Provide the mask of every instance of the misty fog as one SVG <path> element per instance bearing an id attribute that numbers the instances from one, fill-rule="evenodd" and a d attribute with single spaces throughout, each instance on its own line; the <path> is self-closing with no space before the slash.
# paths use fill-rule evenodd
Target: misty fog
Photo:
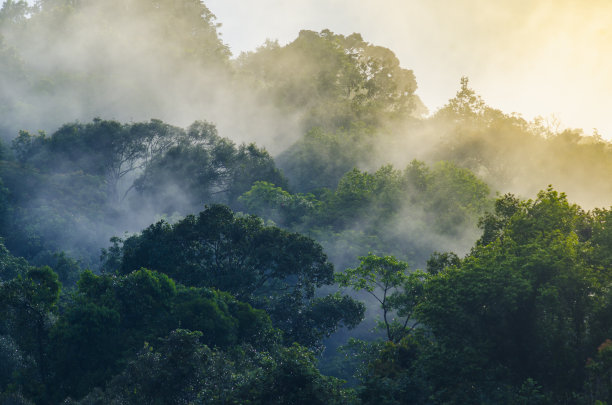
<path id="1" fill-rule="evenodd" d="M 106 2 L 80 1 L 72 3 L 47 0 L 30 7 L 26 2 L 5 1 L 0 16 L 2 67 L 2 106 L 0 118 L 4 142 L 10 143 L 19 130 L 53 132 L 63 124 L 78 121 L 86 123 L 96 117 L 130 123 L 147 121 L 153 117 L 183 128 L 199 119 L 214 123 L 220 134 L 236 143 L 253 142 L 271 152 L 288 177 L 291 192 L 307 192 L 320 187 L 335 187 L 343 174 L 354 168 L 372 172 L 389 163 L 401 170 L 416 158 L 431 165 L 440 160 L 451 161 L 474 172 L 498 193 L 512 192 L 527 199 L 550 184 L 568 193 L 570 198 L 586 207 L 605 206 L 612 195 L 612 189 L 605 175 L 610 169 L 610 147 L 605 141 L 570 130 L 562 133 L 538 120 L 530 122 L 487 106 L 465 79 L 455 97 L 443 108 L 429 115 L 418 97 L 417 82 L 412 72 L 402 68 L 392 51 L 369 44 L 356 34 L 350 36 L 302 31 L 294 42 L 282 47 L 271 40 L 256 51 L 234 57 L 218 33 L 218 22 L 206 6 L 198 2 Z M 98 233 L 97 242 L 126 231 L 135 232 L 156 218 L 188 212 L 158 212 L 142 201 L 132 215 L 125 215 L 113 230 Z M 393 232 L 399 240 L 412 229 L 427 230 L 428 219 L 422 219 L 418 208 L 407 203 Z M 478 235 L 476 230 L 443 243 L 436 231 L 421 241 L 435 249 L 467 251 Z M 178 186 L 169 184 L 167 194 L 175 197 L 177 206 L 186 206 Z M 123 189 L 127 189 L 138 174 L 122 179 Z M 345 63 L 350 60 L 363 64 L 347 70 Z M 304 135 L 314 131 L 319 134 L 304 142 Z M 361 229 L 365 226 L 358 222 L 350 228 Z M 122 209 L 130 210 L 127 200 Z"/>

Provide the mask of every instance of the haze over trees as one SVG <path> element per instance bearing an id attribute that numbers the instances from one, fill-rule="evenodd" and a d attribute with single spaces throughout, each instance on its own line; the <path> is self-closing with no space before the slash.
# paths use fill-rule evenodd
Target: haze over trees
<path id="1" fill-rule="evenodd" d="M 530 122 L 487 105 L 464 77 L 460 79 L 458 93 L 430 116 L 418 96 L 417 79 L 390 50 L 367 42 L 361 35 L 303 30 L 286 46 L 270 40 L 255 51 L 233 57 L 220 36 L 215 16 L 198 0 L 89 1 L 43 0 L 33 3 L 7 0 L 0 12 L 0 402 L 22 404 L 190 403 L 223 404 L 611 404 L 612 274 L 611 184 L 612 145 L 596 134 L 587 137 L 579 128 L 561 131 L 541 118 Z"/>

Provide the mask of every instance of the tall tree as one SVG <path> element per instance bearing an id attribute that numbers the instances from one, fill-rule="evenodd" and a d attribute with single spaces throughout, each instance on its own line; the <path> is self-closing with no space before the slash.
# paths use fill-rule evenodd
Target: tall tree
<path id="1" fill-rule="evenodd" d="M 350 268 L 341 273 L 336 274 L 336 281 L 342 286 L 351 288 L 357 291 L 364 290 L 378 302 L 382 311 L 383 320 L 380 326 L 385 331 L 387 340 L 391 342 L 398 342 L 408 336 L 418 324 L 414 317 L 417 305 L 422 296 L 425 281 L 423 273 L 415 272 L 408 274 L 408 264 L 398 260 L 392 256 L 379 257 L 370 253 L 368 256 L 360 257 L 361 264 L 355 268 Z"/>
<path id="2" fill-rule="evenodd" d="M 282 329 L 288 342 L 296 341 L 309 346 L 317 346 L 322 338 L 336 330 L 340 325 L 355 326 L 361 321 L 364 309 L 362 305 L 350 299 L 315 298 L 316 289 L 333 283 L 333 266 L 328 261 L 320 245 L 308 237 L 263 224 L 262 220 L 254 216 L 238 216 L 227 207 L 214 205 L 201 212 L 198 216 L 189 216 L 173 225 L 162 221 L 123 241 L 114 239 L 115 245 L 103 254 L 107 270 L 126 274 L 137 268 L 146 267 L 160 271 L 187 285 L 213 287 L 230 292 L 238 298 L 268 312 L 276 326 Z M 306 329 L 302 327 L 305 321 L 312 327 Z M 337 306 L 338 311 L 330 311 Z"/>

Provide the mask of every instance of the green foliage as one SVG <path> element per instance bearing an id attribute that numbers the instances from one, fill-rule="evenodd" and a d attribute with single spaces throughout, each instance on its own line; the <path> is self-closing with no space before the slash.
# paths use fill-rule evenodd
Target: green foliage
<path id="1" fill-rule="evenodd" d="M 458 346 L 463 342 L 477 348 L 486 361 L 501 367 L 500 371 L 513 381 L 534 378 L 546 388 L 558 393 L 577 388 L 576 383 L 584 378 L 580 369 L 595 331 L 589 328 L 603 283 L 610 275 L 595 272 L 584 256 L 589 251 L 579 240 L 575 232 L 584 214 L 575 206 L 569 204 L 564 196 L 550 189 L 539 194 L 537 200 L 522 203 L 503 228 L 503 236 L 479 247 L 457 267 L 448 268 L 431 281 L 426 288 L 427 302 L 421 306 L 421 318 L 432 330 L 438 340 L 445 342 L 447 348 Z M 506 211 L 505 198 L 500 201 L 501 217 Z M 554 370 L 565 370 L 561 374 Z"/>
<path id="2" fill-rule="evenodd" d="M 275 363 L 271 364 L 265 375 L 258 382 L 257 386 L 264 387 L 255 403 L 280 405 L 289 403 L 296 404 L 345 404 L 354 403 L 351 393 L 343 390 L 341 381 L 331 377 L 322 376 L 316 367 L 316 362 L 313 354 L 305 348 L 295 344 L 292 347 L 279 349 Z"/>
<path id="3" fill-rule="evenodd" d="M 302 309 L 296 309 L 299 305 L 292 296 L 278 301 L 274 307 L 266 310 L 271 314 L 276 326 L 285 332 L 287 342 L 297 341 L 302 345 L 320 351 L 324 348 L 322 341 L 330 336 L 340 328 L 352 329 L 358 326 L 364 318 L 365 306 L 348 295 L 342 295 L 338 292 L 326 295 L 312 299 L 307 305 L 302 304 Z"/>
<path id="4" fill-rule="evenodd" d="M 474 90 L 469 87 L 469 80 L 466 76 L 462 76 L 460 83 L 460 89 L 454 98 L 449 100 L 448 104 L 446 105 L 436 113 L 437 118 L 448 119 L 459 121 L 464 121 L 478 119 L 484 115 L 487 107 L 485 103 L 479 95 Z"/>
<path id="5" fill-rule="evenodd" d="M 363 377 L 364 382 L 361 388 L 360 397 L 362 404 L 375 404 L 396 405 L 410 403 L 428 403 L 427 392 L 427 382 L 420 374 L 418 369 L 419 365 L 416 361 L 419 353 L 418 343 L 411 339 L 404 339 L 396 343 L 389 341 L 385 342 L 378 350 L 375 358 L 371 359 Z"/>
<path id="6" fill-rule="evenodd" d="M 369 214 L 371 209 L 378 210 L 373 218 L 387 219 L 394 212 L 398 210 L 402 183 L 401 172 L 395 170 L 390 166 L 386 166 L 372 174 L 354 169 L 343 176 L 333 196 L 330 200 L 327 209 L 330 223 L 347 226 L 351 221 Z"/>
<path id="7" fill-rule="evenodd" d="M 127 367 L 108 384 L 105 390 L 95 390 L 78 403 L 83 404 L 121 403 L 130 404 L 139 404 L 143 402 L 154 404 L 206 403 L 211 404 L 348 404 L 355 402 L 352 393 L 342 388 L 342 382 L 334 378 L 324 376 L 316 369 L 314 356 L 306 349 L 298 345 L 287 347 L 276 347 L 273 352 L 259 352 L 246 345 L 227 351 L 212 349 L 199 343 L 200 333 L 177 328 L 166 338 L 161 340 L 158 346 L 145 345 L 136 359 L 128 363 Z"/>
<path id="8" fill-rule="evenodd" d="M 403 302 L 422 327 L 419 332 L 392 343 L 372 360 L 365 376 L 361 397 L 364 403 L 539 403 L 577 403 L 582 398 L 589 404 L 596 399 L 605 400 L 608 392 L 605 386 L 605 343 L 585 370 L 584 365 L 597 347 L 610 333 L 609 323 L 610 300 L 608 291 L 611 279 L 608 262 L 603 266 L 599 240 L 593 237 L 607 232 L 607 225 L 598 219 L 607 215 L 604 209 L 589 213 L 568 202 L 565 195 L 550 188 L 539 193 L 536 200 L 521 201 L 510 195 L 498 199 L 495 212 L 483 220 L 483 235 L 469 255 L 460 260 L 452 254 L 435 254 L 428 264 L 429 272 L 414 289 L 398 293 L 389 304 L 399 306 Z M 364 265 L 356 278 L 343 277 L 359 288 L 370 288 L 372 275 Z"/>
<path id="9" fill-rule="evenodd" d="M 374 156 L 372 150 L 376 141 L 374 129 L 364 125 L 352 124 L 348 129 L 342 128 L 332 132 L 319 127 L 312 128 L 302 136 L 299 140 L 278 156 L 278 163 L 285 173 L 291 180 L 292 187 L 299 191 L 306 192 L 311 192 L 322 187 L 335 188 L 342 176 L 356 166 L 371 166 Z"/>
<path id="10" fill-rule="evenodd" d="M 321 247 L 309 238 L 266 225 L 256 216 L 237 216 L 226 206 L 212 205 L 196 216 L 189 216 L 173 225 L 161 221 L 144 230 L 142 234 L 130 237 L 123 241 L 121 264 L 117 270 L 121 273 L 127 273 L 138 267 L 152 267 L 167 274 L 188 285 L 197 286 L 213 286 L 233 293 L 246 300 L 261 295 L 265 285 L 266 295 L 269 290 L 291 288 L 302 290 L 306 297 L 313 296 L 315 288 L 332 281 L 332 265 L 328 263 Z M 301 282 L 294 284 L 291 280 L 292 276 Z M 279 282 L 284 285 L 275 286 Z"/>
<path id="11" fill-rule="evenodd" d="M 161 212 L 187 211 L 211 202 L 224 202 L 235 205 L 239 196 L 251 188 L 256 181 L 270 181 L 286 187 L 286 180 L 276 167 L 269 153 L 253 144 L 236 146 L 233 142 L 218 135 L 214 125 L 203 122 L 196 122 L 190 126 L 184 135 L 174 144 L 161 153 L 154 154 L 144 168 L 144 172 L 136 179 L 133 185 L 140 194 Z"/>
<path id="12" fill-rule="evenodd" d="M 0 283 L 0 333 L 8 335 L 12 341 L 16 343 L 18 350 L 13 360 L 19 363 L 15 375 L 10 377 L 16 381 L 23 383 L 24 389 L 31 398 L 45 399 L 45 385 L 50 377 L 49 359 L 47 350 L 49 342 L 48 333 L 53 324 L 57 311 L 61 285 L 56 274 L 48 267 L 40 268 L 29 268 L 27 272 L 9 281 Z"/>
<path id="13" fill-rule="evenodd" d="M 94 391 L 79 403 L 85 404 L 110 403 L 138 404 L 144 402 L 150 404 L 168 404 L 193 403 L 197 397 L 197 390 L 200 386 L 207 370 L 208 363 L 212 363 L 212 351 L 206 347 L 199 344 L 199 338 L 203 336 L 201 332 L 192 332 L 182 329 L 178 329 L 171 332 L 168 337 L 160 340 L 160 347 L 156 350 L 146 343 L 136 359 L 128 363 L 124 371 L 115 377 L 109 384 L 105 392 Z"/>
<path id="14" fill-rule="evenodd" d="M 15 254 L 26 258 L 36 264 L 55 265 L 53 254 L 63 250 L 71 256 L 82 258 L 86 264 L 90 264 L 92 247 L 100 244 L 98 235 L 107 233 L 111 224 L 99 222 L 101 217 L 113 213 L 106 205 L 106 188 L 103 178 L 80 171 L 61 173 L 42 172 L 36 168 L 5 158 L 0 163 L 0 172 L 4 182 L 10 190 L 8 197 L 9 210 L 3 222 L 2 231 L 7 247 Z M 53 164 L 49 162 L 44 165 Z"/>
<path id="15" fill-rule="evenodd" d="M 20 349 L 18 345 L 12 337 L 8 335 L 0 335 L 0 392 L 4 392 L 14 380 L 15 376 L 26 373 L 28 368 L 32 368 L 31 362 Z"/>
<path id="16" fill-rule="evenodd" d="M 402 284 L 407 278 L 406 272 L 409 264 L 399 261 L 392 256 L 380 257 L 370 254 L 359 258 L 361 262 L 360 267 L 347 269 L 343 272 L 336 275 L 336 280 L 340 285 L 345 287 L 350 286 L 356 290 L 365 290 L 370 293 L 374 293 L 378 289 L 382 290 L 384 297 L 391 290 L 396 288 Z M 381 299 L 375 296 L 380 303 L 383 304 Z"/>
<path id="17" fill-rule="evenodd" d="M 58 275 L 59 280 L 65 288 L 70 287 L 75 285 L 80 275 L 81 271 L 81 266 L 79 262 L 74 259 L 70 257 L 64 252 L 62 252 L 53 254 L 53 259 L 56 261 L 51 266 Z"/>
<path id="18" fill-rule="evenodd" d="M 428 273 L 432 275 L 436 275 L 445 269 L 450 266 L 457 266 L 461 264 L 459 257 L 455 254 L 451 252 L 440 253 L 438 252 L 433 252 L 430 258 L 427 262 L 426 269 Z"/>
<path id="19" fill-rule="evenodd" d="M 612 387 L 611 383 L 612 371 L 612 349 L 611 351 L 612 342 L 609 338 L 598 347 L 595 358 L 589 358 L 586 364 L 587 376 L 585 387 L 587 400 L 591 403 L 610 403 L 612 400 Z"/>
<path id="20" fill-rule="evenodd" d="M 317 345 L 321 338 L 330 334 L 340 325 L 355 326 L 363 313 L 362 305 L 346 305 L 348 298 L 337 301 L 338 311 L 323 311 L 322 301 L 315 299 L 315 288 L 331 284 L 333 280 L 333 269 L 319 245 L 308 237 L 263 224 L 262 220 L 254 216 L 237 216 L 227 207 L 214 205 L 201 212 L 198 216 L 189 216 L 173 225 L 161 221 L 144 230 L 141 234 L 127 238 L 119 248 L 119 239 L 114 240 L 115 246 L 106 251 L 105 260 L 109 263 L 117 263 L 119 273 L 126 274 L 136 268 L 149 267 L 162 272 L 189 286 L 213 287 L 232 293 L 238 298 L 267 311 L 275 324 L 284 331 L 287 342 L 295 341 L 312 346 Z"/>
<path id="21" fill-rule="evenodd" d="M 280 170 L 276 167 L 275 162 L 271 155 L 264 149 L 258 147 L 252 143 L 247 145 L 241 144 L 237 151 L 234 165 L 232 169 L 232 177 L 228 193 L 228 201 L 234 204 L 237 199 L 259 181 L 270 182 L 282 187 L 286 188 L 288 184 L 287 180 Z"/>
<path id="22" fill-rule="evenodd" d="M 492 206 L 489 187 L 472 173 L 446 162 L 437 163 L 430 169 L 423 162 L 414 161 L 402 172 L 388 165 L 372 173 L 354 169 L 346 173 L 339 181 L 335 190 L 319 191 L 317 196 L 310 194 L 293 194 L 270 184 L 259 183 L 241 197 L 241 201 L 249 210 L 295 230 L 312 234 L 323 244 L 337 265 L 350 265 L 354 263 L 354 257 L 367 250 L 379 253 L 390 252 L 400 257 L 408 257 L 416 263 L 424 263 L 433 250 L 440 245 L 439 239 L 457 238 L 476 222 L 476 218 Z"/>
<path id="23" fill-rule="evenodd" d="M 17 158 L 21 163 L 31 165 L 40 170 L 61 173 L 81 171 L 89 175 L 103 177 L 110 196 L 114 202 L 120 198 L 118 187 L 122 178 L 130 173 L 147 166 L 151 159 L 163 153 L 172 146 L 180 142 L 186 135 L 183 131 L 157 120 L 152 120 L 148 123 L 122 124 L 116 121 L 109 121 L 96 118 L 92 123 L 84 124 L 76 123 L 66 124 L 48 137 L 43 133 L 35 136 L 21 130 L 19 137 L 13 141 L 13 148 Z"/>
<path id="24" fill-rule="evenodd" d="M 385 331 L 388 342 L 398 342 L 413 332 L 417 324 L 413 318 L 414 312 L 422 297 L 425 279 L 425 274 L 418 272 L 408 273 L 408 264 L 398 260 L 392 256 L 379 257 L 371 254 L 359 258 L 361 262 L 357 268 L 348 268 L 344 272 L 336 274 L 336 281 L 340 286 L 349 287 L 357 291 L 365 290 L 379 303 L 383 314 L 383 320 L 381 326 Z"/>
<path id="25" fill-rule="evenodd" d="M 581 237 L 589 237 L 592 242 L 593 250 L 591 253 L 594 264 L 603 270 L 607 268 L 612 261 L 612 229 L 609 225 L 612 220 L 612 209 L 594 209 L 591 214 L 589 223 L 577 234 Z"/>
<path id="26" fill-rule="evenodd" d="M 11 254 L 0 240 L 0 282 L 5 281 L 10 281 L 18 276 L 22 276 L 26 273 L 29 268 L 29 266 L 25 259 L 16 257 Z"/>
<path id="27" fill-rule="evenodd" d="M 265 218 L 269 219 L 284 226 L 290 227 L 301 222 L 305 221 L 308 216 L 312 216 L 319 207 L 320 203 L 313 194 L 291 194 L 280 187 L 276 187 L 274 184 L 262 181 L 258 181 L 253 185 L 251 189 L 243 194 L 239 199 L 240 203 L 244 205 L 249 213 Z"/>
<path id="28" fill-rule="evenodd" d="M 238 205 L 237 199 L 257 181 L 270 181 L 285 187 L 286 181 L 267 152 L 253 144 L 237 146 L 228 139 L 219 136 L 214 125 L 201 121 L 194 122 L 186 131 L 154 119 L 149 122 L 124 124 L 95 118 L 90 124 L 68 123 L 48 137 L 44 132 L 36 135 L 23 131 L 13 141 L 14 159 L 0 160 L 0 174 L 7 188 L 0 188 L 0 229 L 10 250 L 38 265 L 55 265 L 54 255 L 62 251 L 81 260 L 87 267 L 96 268 L 98 248 L 118 229 L 124 230 L 127 223 L 149 223 L 156 214 L 186 213 L 201 208 L 204 203 L 223 202 Z"/>
<path id="29" fill-rule="evenodd" d="M 320 126 L 331 128 L 349 127 L 352 122 L 361 120 L 372 124 L 382 119 L 408 115 L 421 103 L 415 94 L 416 82 L 413 72 L 400 67 L 399 61 L 393 52 L 386 48 L 372 45 L 364 41 L 359 34 L 344 36 L 324 30 L 319 33 L 303 30 L 295 41 L 283 47 L 273 42 L 269 42 L 255 52 L 244 54 L 237 60 L 237 69 L 246 80 L 259 86 L 265 94 L 272 97 L 277 104 L 289 109 L 306 111 L 304 119 L 305 127 Z"/>
<path id="30" fill-rule="evenodd" d="M 123 368 L 127 360 L 134 356 L 144 341 L 154 343 L 177 327 L 187 327 L 200 333 L 203 342 L 211 346 L 226 348 L 246 342 L 261 350 L 275 341 L 275 333 L 266 314 L 238 301 L 229 294 L 203 288 L 186 287 L 176 283 L 164 274 L 142 269 L 121 277 L 97 276 L 90 272 L 84 272 L 78 283 L 78 290 L 51 331 L 51 353 L 56 377 L 51 384 L 54 397 L 60 399 L 68 395 L 77 398 L 84 396 L 95 386 L 100 386 Z"/>
<path id="31" fill-rule="evenodd" d="M 326 218 L 330 223 L 347 226 L 353 221 L 362 222 L 370 216 L 375 229 L 383 227 L 386 221 L 392 222 L 397 221 L 405 208 L 413 208 L 423 210 L 432 217 L 427 225 L 440 234 L 451 234 L 459 232 L 463 225 L 467 224 L 489 207 L 489 188 L 472 173 L 446 162 L 440 162 L 430 171 L 418 161 L 413 161 L 403 173 L 387 165 L 372 174 L 355 170 L 348 173 L 341 179 L 337 189 L 326 207 Z"/>

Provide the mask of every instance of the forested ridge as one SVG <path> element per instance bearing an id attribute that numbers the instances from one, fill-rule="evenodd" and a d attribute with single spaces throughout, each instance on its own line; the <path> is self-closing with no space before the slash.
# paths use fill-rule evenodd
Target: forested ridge
<path id="1" fill-rule="evenodd" d="M 612 404 L 612 207 L 612 145 L 598 134 L 559 128 L 541 117 L 531 121 L 487 105 L 463 76 L 456 92 L 440 110 L 429 112 L 418 96 L 417 78 L 391 50 L 368 42 L 360 35 L 302 30 L 287 46 L 270 40 L 254 51 L 233 56 L 219 35 L 217 19 L 200 0 L 40 0 L 34 3 L 6 0 L 0 13 L 0 404 Z"/>

